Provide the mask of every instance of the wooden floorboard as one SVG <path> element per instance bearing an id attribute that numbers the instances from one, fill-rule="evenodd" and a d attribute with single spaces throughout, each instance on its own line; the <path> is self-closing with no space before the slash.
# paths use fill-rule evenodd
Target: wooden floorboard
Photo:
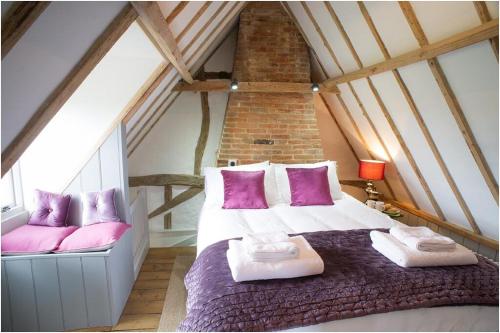
<path id="1" fill-rule="evenodd" d="M 147 255 L 120 319 L 116 326 L 110 327 L 98 327 L 76 330 L 82 332 L 88 331 L 102 332 L 117 331 L 140 331 L 144 332 L 153 331 L 157 331 L 164 303 L 171 272 L 176 256 L 181 255 L 196 255 L 196 247 L 174 247 L 170 248 L 151 248 Z"/>

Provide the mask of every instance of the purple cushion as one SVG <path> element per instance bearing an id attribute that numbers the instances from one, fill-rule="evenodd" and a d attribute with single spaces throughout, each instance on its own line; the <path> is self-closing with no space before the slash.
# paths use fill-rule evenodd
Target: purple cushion
<path id="1" fill-rule="evenodd" d="M 79 252 L 98 251 L 105 250 L 112 247 L 120 238 L 131 225 L 121 222 L 107 222 L 103 223 L 100 223 L 84 226 L 63 240 L 55 252 Z"/>
<path id="2" fill-rule="evenodd" d="M 94 223 L 107 222 L 115 222 L 120 221 L 117 212 L 114 199 L 115 190 L 113 189 L 97 192 L 90 192 L 82 194 L 82 202 L 83 206 L 82 221 L 82 225 L 89 225 Z"/>
<path id="3" fill-rule="evenodd" d="M 32 225 L 24 225 L 11 231 L 1 237 L 1 245 L 2 255 L 15 255 L 48 253 L 56 249 L 64 239 L 78 229 L 78 226 L 59 227 L 55 227 Z"/>
<path id="4" fill-rule="evenodd" d="M 222 208 L 227 209 L 266 209 L 268 206 L 265 195 L 264 182 L 265 170 L 255 171 L 237 171 L 221 170 L 224 183 L 224 203 Z"/>
<path id="5" fill-rule="evenodd" d="M 34 190 L 35 208 L 29 219 L 28 224 L 33 225 L 60 227 L 65 226 L 71 197 L 70 195 L 61 195 L 39 190 Z"/>
<path id="6" fill-rule="evenodd" d="M 312 168 L 286 168 L 289 180 L 291 195 L 291 206 L 327 205 L 334 205 L 331 195 L 328 180 L 328 166 L 322 166 L 324 167 Z"/>

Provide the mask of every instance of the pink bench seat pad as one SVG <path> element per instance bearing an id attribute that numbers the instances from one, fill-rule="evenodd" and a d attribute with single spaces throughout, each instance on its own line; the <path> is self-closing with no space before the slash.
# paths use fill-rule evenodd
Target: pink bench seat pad
<path id="1" fill-rule="evenodd" d="M 78 229 L 78 226 L 58 227 L 31 225 L 27 224 L 13 230 L 1 237 L 1 247 L 2 255 L 24 255 L 48 253 L 58 248 L 58 247 L 64 239 Z"/>
<path id="2" fill-rule="evenodd" d="M 123 222 L 102 222 L 104 223 L 99 223 L 83 226 L 63 240 L 59 246 L 54 252 L 58 253 L 69 252 L 77 252 L 100 251 L 111 248 L 131 226 Z"/>

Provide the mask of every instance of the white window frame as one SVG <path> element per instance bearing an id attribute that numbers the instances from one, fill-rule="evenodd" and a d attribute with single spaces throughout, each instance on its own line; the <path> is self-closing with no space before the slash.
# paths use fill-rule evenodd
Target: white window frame
<path id="1" fill-rule="evenodd" d="M 8 219 L 25 211 L 24 205 L 22 185 L 21 175 L 19 161 L 12 166 L 11 170 L 10 177 L 12 177 L 13 191 L 15 200 L 14 205 L 6 211 L 1 213 L 1 220 L 2 222 Z M 4 207 L 1 207 L 3 211 Z"/>

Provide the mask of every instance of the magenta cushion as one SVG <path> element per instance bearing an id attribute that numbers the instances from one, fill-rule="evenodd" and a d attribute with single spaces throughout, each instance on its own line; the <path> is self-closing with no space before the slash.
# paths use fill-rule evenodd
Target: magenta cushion
<path id="1" fill-rule="evenodd" d="M 35 225 L 57 227 L 65 226 L 68 213 L 71 196 L 69 195 L 62 195 L 38 190 L 34 190 L 35 209 L 29 219 L 28 224 Z"/>
<path id="2" fill-rule="evenodd" d="M 61 253 L 59 252 L 79 252 L 98 251 L 105 250 L 112 247 L 114 243 L 118 241 L 125 231 L 131 227 L 131 225 L 121 222 L 105 222 L 103 223 L 98 223 L 81 227 L 71 235 L 64 239 L 57 249 L 53 252 Z"/>
<path id="3" fill-rule="evenodd" d="M 97 192 L 90 192 L 82 194 L 82 203 L 83 207 L 82 220 L 82 225 L 89 225 L 94 223 L 107 222 L 116 222 L 120 221 L 116 210 L 114 197 L 116 193 L 114 189 Z"/>
<path id="4" fill-rule="evenodd" d="M 48 253 L 56 249 L 64 239 L 78 229 L 78 226 L 59 227 L 55 227 L 32 225 L 24 225 L 11 231 L 1 237 L 1 245 L 2 255 L 15 255 Z"/>
<path id="5" fill-rule="evenodd" d="M 328 179 L 328 166 L 322 166 L 324 167 L 312 168 L 286 168 L 289 180 L 291 195 L 291 206 L 327 205 L 332 205 L 334 204 L 331 196 Z"/>
<path id="6" fill-rule="evenodd" d="M 227 209 L 266 209 L 268 206 L 265 195 L 264 182 L 265 170 L 255 171 L 237 171 L 221 170 L 224 182 L 224 203 L 222 208 Z"/>

